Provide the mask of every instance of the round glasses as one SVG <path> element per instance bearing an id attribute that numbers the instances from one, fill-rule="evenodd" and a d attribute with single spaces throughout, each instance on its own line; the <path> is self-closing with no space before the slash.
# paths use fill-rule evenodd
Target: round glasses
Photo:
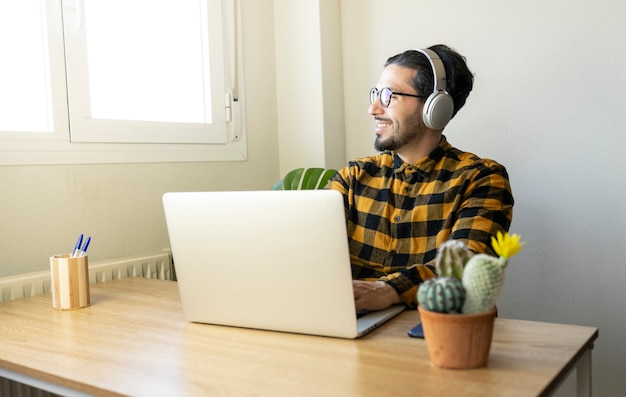
<path id="1" fill-rule="evenodd" d="M 378 98 L 382 106 L 386 108 L 389 106 L 392 96 L 395 95 L 414 97 L 423 99 L 423 96 L 412 94 L 397 92 L 392 90 L 388 87 L 383 88 L 379 90 L 375 87 L 370 90 L 370 104 L 374 104 L 375 100 Z"/>

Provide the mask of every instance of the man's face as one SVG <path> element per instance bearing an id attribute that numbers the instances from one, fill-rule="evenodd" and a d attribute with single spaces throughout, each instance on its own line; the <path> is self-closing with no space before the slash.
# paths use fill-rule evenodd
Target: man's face
<path id="1" fill-rule="evenodd" d="M 369 114 L 374 115 L 376 137 L 374 145 L 377 151 L 393 150 L 397 151 L 420 135 L 425 129 L 422 120 L 421 112 L 424 104 L 421 99 L 416 97 L 400 95 L 392 95 L 388 107 L 384 107 L 378 99 L 373 102 L 369 109 Z M 376 86 L 379 91 L 386 87 L 395 92 L 416 95 L 420 95 L 409 83 L 415 75 L 415 70 L 391 64 L 384 69 Z"/>

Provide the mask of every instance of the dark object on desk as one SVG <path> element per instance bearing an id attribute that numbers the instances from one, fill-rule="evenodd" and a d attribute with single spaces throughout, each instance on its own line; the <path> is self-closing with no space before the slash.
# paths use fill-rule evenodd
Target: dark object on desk
<path id="1" fill-rule="evenodd" d="M 419 324 L 412 328 L 408 331 L 408 335 L 411 337 L 420 338 L 424 338 L 422 323 L 420 322 Z"/>

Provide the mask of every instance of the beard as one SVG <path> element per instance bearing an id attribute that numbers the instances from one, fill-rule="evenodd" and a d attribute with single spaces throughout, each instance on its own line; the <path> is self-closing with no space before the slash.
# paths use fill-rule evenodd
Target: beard
<path id="1" fill-rule="evenodd" d="M 378 134 L 375 140 L 374 145 L 376 150 L 381 152 L 386 151 L 395 151 L 408 144 L 422 131 L 423 126 L 418 115 L 415 115 L 398 124 L 393 124 L 393 130 L 391 135 L 384 139 Z M 391 120 L 383 120 L 387 122 Z"/>

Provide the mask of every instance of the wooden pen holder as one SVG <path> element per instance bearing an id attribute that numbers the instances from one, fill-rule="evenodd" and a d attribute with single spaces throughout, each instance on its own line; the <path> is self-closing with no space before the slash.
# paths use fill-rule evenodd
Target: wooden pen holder
<path id="1" fill-rule="evenodd" d="M 88 256 L 73 257 L 69 254 L 65 254 L 50 257 L 51 279 L 52 303 L 54 309 L 59 310 L 73 310 L 82 308 L 90 305 L 89 275 L 88 270 Z"/>

